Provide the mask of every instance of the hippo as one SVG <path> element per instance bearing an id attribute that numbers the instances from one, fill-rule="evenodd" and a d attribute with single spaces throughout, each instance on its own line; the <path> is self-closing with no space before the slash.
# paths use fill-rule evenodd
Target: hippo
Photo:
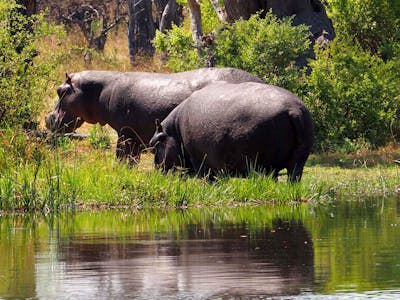
<path id="1" fill-rule="evenodd" d="M 110 125 L 118 134 L 116 153 L 118 158 L 129 158 L 133 163 L 138 161 L 141 151 L 148 143 L 154 132 L 154 119 L 163 119 L 180 103 L 187 98 L 195 91 L 217 81 L 224 81 L 237 83 L 250 81 L 263 83 L 263 81 L 247 72 L 232 68 L 202 68 L 196 70 L 170 74 L 139 72 L 98 71 L 88 70 L 68 75 L 64 83 L 58 87 L 57 92 L 59 99 L 54 108 L 45 118 L 46 126 L 50 131 L 67 133 L 72 132 L 85 122 L 93 124 Z"/>
<path id="2" fill-rule="evenodd" d="M 220 173 L 236 176 L 247 176 L 250 170 L 263 171 L 270 174 L 276 180 L 280 170 L 287 169 L 289 181 L 294 182 L 300 181 L 305 163 L 312 149 L 314 141 L 314 130 L 312 118 L 304 103 L 292 93 L 280 87 L 252 82 L 234 84 L 223 82 L 217 82 L 193 93 L 190 97 L 175 108 L 162 122 L 156 119 L 156 130 L 150 142 L 154 155 L 154 163 L 156 168 L 160 168 L 165 171 L 182 167 L 194 174 L 209 177 L 214 177 Z"/>

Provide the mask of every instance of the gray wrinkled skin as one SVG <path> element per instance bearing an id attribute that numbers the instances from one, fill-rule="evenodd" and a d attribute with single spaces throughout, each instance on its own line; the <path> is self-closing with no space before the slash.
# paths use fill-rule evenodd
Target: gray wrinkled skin
<path id="1" fill-rule="evenodd" d="M 314 133 L 311 115 L 302 101 L 289 91 L 278 87 L 265 84 L 251 83 L 231 84 L 222 82 L 210 85 L 192 94 L 189 98 L 174 109 L 162 123 L 156 122 L 156 131 L 149 145 L 154 147 L 156 167 L 161 167 L 165 171 L 178 166 L 182 166 L 202 176 L 209 174 L 213 175 L 222 172 L 233 175 L 246 176 L 251 168 L 269 173 L 276 179 L 280 170 L 287 169 L 290 181 L 300 181 L 304 165 L 310 153 L 314 140 Z"/>
<path id="2" fill-rule="evenodd" d="M 86 71 L 70 74 L 66 81 L 57 90 L 59 99 L 54 109 L 46 117 L 46 127 L 52 131 L 72 132 L 85 122 L 93 124 L 98 123 L 102 125 L 108 124 L 118 133 L 117 154 L 119 158 L 129 157 L 133 163 L 138 160 L 142 147 L 147 145 L 154 131 L 154 119 L 163 119 L 180 103 L 194 92 L 216 81 L 239 82 L 245 82 L 249 81 L 262 82 L 260 79 L 244 71 L 231 68 L 204 68 L 192 71 L 170 74 L 135 72 L 124 73 L 109 71 Z"/>

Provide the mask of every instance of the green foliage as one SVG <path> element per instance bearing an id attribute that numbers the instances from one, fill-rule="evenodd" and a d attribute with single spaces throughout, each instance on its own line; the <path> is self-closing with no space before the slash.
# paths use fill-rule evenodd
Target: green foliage
<path id="1" fill-rule="evenodd" d="M 189 70 L 201 67 L 203 65 L 199 59 L 195 48 L 193 44 L 193 40 L 190 31 L 184 29 L 184 27 L 179 27 L 175 25 L 172 25 L 172 29 L 165 34 L 157 30 L 156 35 L 153 41 L 157 52 L 162 54 L 166 52 L 168 59 L 165 65 L 169 68 L 177 72 Z"/>
<path id="2" fill-rule="evenodd" d="M 292 18 L 279 19 L 269 12 L 264 18 L 254 14 L 249 20 L 240 20 L 217 31 L 215 35 L 215 44 L 209 49 L 201 49 L 202 56 L 199 60 L 190 32 L 184 26 L 180 27 L 175 26 L 165 34 L 158 32 L 154 41 L 157 51 L 167 53 L 168 57 L 167 66 L 175 71 L 182 71 L 204 66 L 209 55 L 214 55 L 218 67 L 236 67 L 250 72 L 271 83 L 292 89 L 296 85 L 299 69 L 294 64 L 295 59 L 305 53 L 309 46 L 309 34 L 307 26 L 291 26 Z M 218 22 L 212 8 L 207 7 L 202 10 L 203 19 L 208 20 L 207 30 L 217 29 Z"/>
<path id="3" fill-rule="evenodd" d="M 58 159 L 49 160 L 49 154 L 44 145 L 31 139 L 32 137 L 23 133 L 18 129 L 9 127 L 0 130 L 0 210 L 7 210 L 22 209 L 26 211 L 37 209 L 43 210 L 51 208 L 53 211 L 60 203 L 60 184 L 58 176 L 60 171 Z"/>
<path id="4" fill-rule="evenodd" d="M 399 135 L 399 126 L 397 118 L 399 108 L 400 88 L 398 84 L 400 77 L 400 62 L 393 60 L 385 62 L 380 58 L 347 43 L 339 41 L 333 41 L 327 50 L 323 51 L 316 49 L 317 59 L 310 63 L 311 73 L 305 77 L 306 92 L 303 97 L 313 115 L 316 128 L 317 146 L 318 150 L 336 150 L 341 147 L 350 149 L 357 144 L 365 143 L 375 146 L 380 146 L 392 140 L 393 135 Z"/>
<path id="5" fill-rule="evenodd" d="M 317 52 L 317 59 L 310 64 L 312 72 L 305 80 L 307 91 L 305 99 L 313 113 L 316 126 L 318 148 L 324 150 L 338 150 L 346 152 L 356 151 L 359 147 L 370 146 L 374 147 L 382 145 L 399 137 L 400 127 L 398 115 L 399 111 L 400 89 L 398 83 L 400 79 L 400 2 L 396 0 L 327 0 L 327 10 L 333 20 L 338 39 L 324 52 Z"/>
<path id="6" fill-rule="evenodd" d="M 98 124 L 96 124 L 91 127 L 89 135 L 89 141 L 92 146 L 96 149 L 110 149 L 111 147 L 111 141 L 109 136 L 105 128 Z"/>
<path id="7" fill-rule="evenodd" d="M 38 41 L 44 36 L 56 32 L 55 27 L 51 26 L 45 22 L 42 16 L 34 16 L 27 18 L 18 11 L 19 7 L 12 1 L 0 0 L 0 90 L 2 91 L 0 95 L 0 127 L 4 127 L 5 124 L 19 125 L 35 120 L 41 111 L 43 104 L 43 100 L 44 92 L 48 85 L 50 80 L 50 75 L 55 66 L 56 54 L 44 57 L 39 54 L 36 48 Z"/>
<path id="8" fill-rule="evenodd" d="M 383 58 L 389 58 L 394 57 L 395 48 L 399 48 L 400 36 L 400 1 L 396 0 L 327 0 L 328 6 L 328 11 L 332 17 L 337 35 L 341 37 L 350 38 L 361 46 L 364 50 L 368 50 L 375 54 L 380 53 Z"/>
<path id="9" fill-rule="evenodd" d="M 208 33 L 216 29 L 221 25 L 217 15 L 211 3 L 211 1 L 207 0 L 206 1 L 202 1 L 201 0 L 200 5 L 202 16 L 202 26 L 203 32 L 207 34 Z"/>
<path id="10" fill-rule="evenodd" d="M 240 20 L 231 25 L 229 25 L 217 35 L 216 40 L 215 53 L 216 61 L 218 66 L 227 66 L 239 68 L 250 72 L 260 77 L 270 84 L 274 84 L 291 89 L 296 85 L 299 69 L 294 66 L 294 60 L 306 52 L 309 46 L 309 36 L 308 27 L 304 25 L 296 26 L 291 26 L 292 18 L 287 18 L 279 19 L 271 13 L 267 13 L 264 19 L 257 15 L 251 16 L 249 20 Z"/>
<path id="11" fill-rule="evenodd" d="M 183 24 L 179 27 L 173 24 L 171 29 L 166 34 L 156 31 L 156 35 L 153 42 L 157 52 L 163 56 L 167 56 L 166 66 L 171 69 L 177 72 L 190 70 L 205 66 L 205 61 L 207 53 L 204 49 L 196 49 L 190 30 L 190 22 L 189 18 L 185 18 Z M 202 28 L 204 33 L 208 33 L 218 27 L 219 21 L 209 1 L 201 1 L 200 5 L 202 13 Z M 198 50 L 202 53 L 202 57 L 199 58 L 198 54 Z"/>

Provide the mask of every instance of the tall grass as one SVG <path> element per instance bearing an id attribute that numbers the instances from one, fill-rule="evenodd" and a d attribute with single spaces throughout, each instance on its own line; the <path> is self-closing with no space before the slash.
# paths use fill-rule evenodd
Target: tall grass
<path id="1" fill-rule="evenodd" d="M 64 162 L 61 157 L 59 146 L 52 149 L 47 145 L 37 141 L 35 137 L 15 129 L 8 128 L 0 131 L 0 177 L 0 210 L 9 211 L 23 211 L 40 210 L 45 212 L 58 210 L 64 206 L 71 207 L 74 203 L 74 196 L 76 196 L 75 182 L 71 181 L 72 176 L 69 171 L 63 169 Z M 66 179 L 62 183 L 61 178 Z"/>
<path id="2" fill-rule="evenodd" d="M 189 177 L 176 172 L 165 174 L 152 168 L 152 156 L 148 154 L 143 155 L 142 160 L 138 166 L 131 168 L 115 159 L 114 150 L 93 147 L 88 141 L 73 141 L 64 139 L 53 141 L 39 142 L 24 133 L 9 129 L 1 131 L 0 136 L 0 211 L 35 211 L 50 212 L 62 210 L 87 209 L 122 207 L 137 208 L 152 207 L 173 208 L 177 207 L 259 205 L 275 203 L 307 202 L 318 203 L 343 199 L 353 199 L 362 200 L 372 196 L 384 197 L 395 194 L 398 188 L 400 168 L 396 165 L 378 163 L 372 166 L 354 167 L 338 167 L 334 161 L 331 166 L 322 164 L 318 157 L 313 157 L 306 166 L 302 182 L 294 184 L 287 183 L 286 174 L 281 175 L 277 183 L 267 175 L 254 172 L 247 178 L 222 177 L 211 183 L 202 178 Z"/>

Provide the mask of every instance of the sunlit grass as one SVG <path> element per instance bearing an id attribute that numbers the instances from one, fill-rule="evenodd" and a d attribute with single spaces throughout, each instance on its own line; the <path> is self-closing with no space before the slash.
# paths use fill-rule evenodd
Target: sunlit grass
<path id="1" fill-rule="evenodd" d="M 302 202 L 321 203 L 346 199 L 362 200 L 368 197 L 383 197 L 395 194 L 399 187 L 400 167 L 386 158 L 398 155 L 399 148 L 383 149 L 382 160 L 379 159 L 379 150 L 372 153 L 375 160 L 374 164 L 357 166 L 352 164 L 340 166 L 335 159 L 344 160 L 346 155 L 330 160 L 324 159 L 324 155 L 311 157 L 305 169 L 301 183 L 293 184 L 287 183 L 285 171 L 276 183 L 268 175 L 252 172 L 248 178 L 239 178 L 222 176 L 212 183 L 202 178 L 185 176 L 177 172 L 165 174 L 153 168 L 152 154 L 144 154 L 139 165 L 130 169 L 125 163 L 117 161 L 113 149 L 96 149 L 87 141 L 72 141 L 68 139 L 59 140 L 57 147 L 50 144 L 28 139 L 24 134 L 7 131 L 2 134 L 0 157 L 0 210 L 5 211 L 42 211 L 46 212 L 73 209 L 89 209 L 119 207 L 137 208 L 152 207 L 173 208 L 205 206 L 226 206 L 257 205 Z"/>

